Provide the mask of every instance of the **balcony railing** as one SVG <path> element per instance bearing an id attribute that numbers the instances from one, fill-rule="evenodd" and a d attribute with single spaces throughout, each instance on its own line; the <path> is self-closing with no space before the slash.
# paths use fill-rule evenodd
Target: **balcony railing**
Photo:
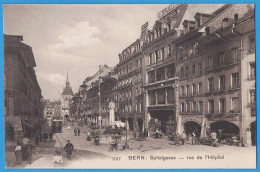
<path id="1" fill-rule="evenodd" d="M 214 88 L 212 87 L 208 88 L 207 87 L 206 93 L 213 93 L 214 92 Z"/>
<path id="2" fill-rule="evenodd" d="M 235 114 L 240 113 L 240 110 L 238 109 L 232 109 L 228 112 L 231 114 Z"/>
<path id="3" fill-rule="evenodd" d="M 224 109 L 220 109 L 222 110 L 217 110 L 217 114 L 222 114 L 226 113 L 226 110 Z"/>
<path id="4" fill-rule="evenodd" d="M 206 66 L 205 71 L 209 71 L 213 70 L 213 65 L 209 66 Z"/>
<path id="5" fill-rule="evenodd" d="M 226 86 L 221 86 L 217 88 L 217 91 L 226 91 Z"/>
<path id="6" fill-rule="evenodd" d="M 231 86 L 229 86 L 229 90 L 239 89 L 239 87 L 240 89 L 239 84 L 234 84 Z"/>

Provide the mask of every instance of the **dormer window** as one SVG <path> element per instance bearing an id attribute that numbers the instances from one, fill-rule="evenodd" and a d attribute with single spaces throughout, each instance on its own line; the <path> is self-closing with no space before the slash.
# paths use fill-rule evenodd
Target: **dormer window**
<path id="1" fill-rule="evenodd" d="M 238 14 L 237 12 L 234 16 L 234 20 L 238 20 Z"/>
<path id="2" fill-rule="evenodd" d="M 229 19 L 228 18 L 224 18 L 222 21 L 222 28 L 224 28 L 228 26 L 228 23 Z"/>

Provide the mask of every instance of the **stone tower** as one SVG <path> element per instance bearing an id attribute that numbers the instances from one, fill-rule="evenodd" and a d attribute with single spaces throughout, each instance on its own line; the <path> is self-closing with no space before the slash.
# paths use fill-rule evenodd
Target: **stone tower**
<path id="1" fill-rule="evenodd" d="M 69 117 L 70 115 L 70 104 L 73 94 L 72 88 L 70 87 L 70 83 L 68 77 L 68 72 L 67 70 L 67 75 L 66 84 L 65 88 L 64 88 L 62 93 L 61 96 L 61 117 L 63 117 L 63 120 L 65 116 Z"/>

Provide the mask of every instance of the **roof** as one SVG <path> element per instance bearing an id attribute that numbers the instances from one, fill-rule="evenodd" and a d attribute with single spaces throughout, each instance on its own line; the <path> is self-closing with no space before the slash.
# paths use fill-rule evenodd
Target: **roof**
<path id="1" fill-rule="evenodd" d="M 103 66 L 102 69 L 101 69 L 95 74 L 91 77 L 91 79 L 86 82 L 84 82 L 84 86 L 85 85 L 89 87 L 91 84 L 92 83 L 94 83 L 98 81 L 102 78 L 106 77 L 108 74 L 114 70 L 114 67 Z"/>
<path id="2" fill-rule="evenodd" d="M 13 51 L 21 55 L 21 56 L 25 63 L 26 67 L 36 67 L 36 64 L 32 49 L 29 45 L 23 43 L 20 41 L 23 41 L 23 37 L 22 36 L 8 35 L 4 34 L 4 49 L 5 53 L 9 51 L 13 52 Z"/>
<path id="3" fill-rule="evenodd" d="M 69 85 L 65 85 L 67 86 L 63 89 L 63 91 L 61 95 L 73 95 L 73 93 L 72 89 Z"/>

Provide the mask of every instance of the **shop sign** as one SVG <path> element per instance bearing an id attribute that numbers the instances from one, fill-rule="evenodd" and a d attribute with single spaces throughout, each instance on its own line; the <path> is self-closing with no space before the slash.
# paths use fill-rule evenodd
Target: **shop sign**
<path id="1" fill-rule="evenodd" d="M 170 5 L 161 11 L 160 12 L 159 11 L 157 15 L 158 19 L 160 19 L 165 16 L 165 15 L 169 13 L 178 7 L 180 4 L 170 4 Z"/>

